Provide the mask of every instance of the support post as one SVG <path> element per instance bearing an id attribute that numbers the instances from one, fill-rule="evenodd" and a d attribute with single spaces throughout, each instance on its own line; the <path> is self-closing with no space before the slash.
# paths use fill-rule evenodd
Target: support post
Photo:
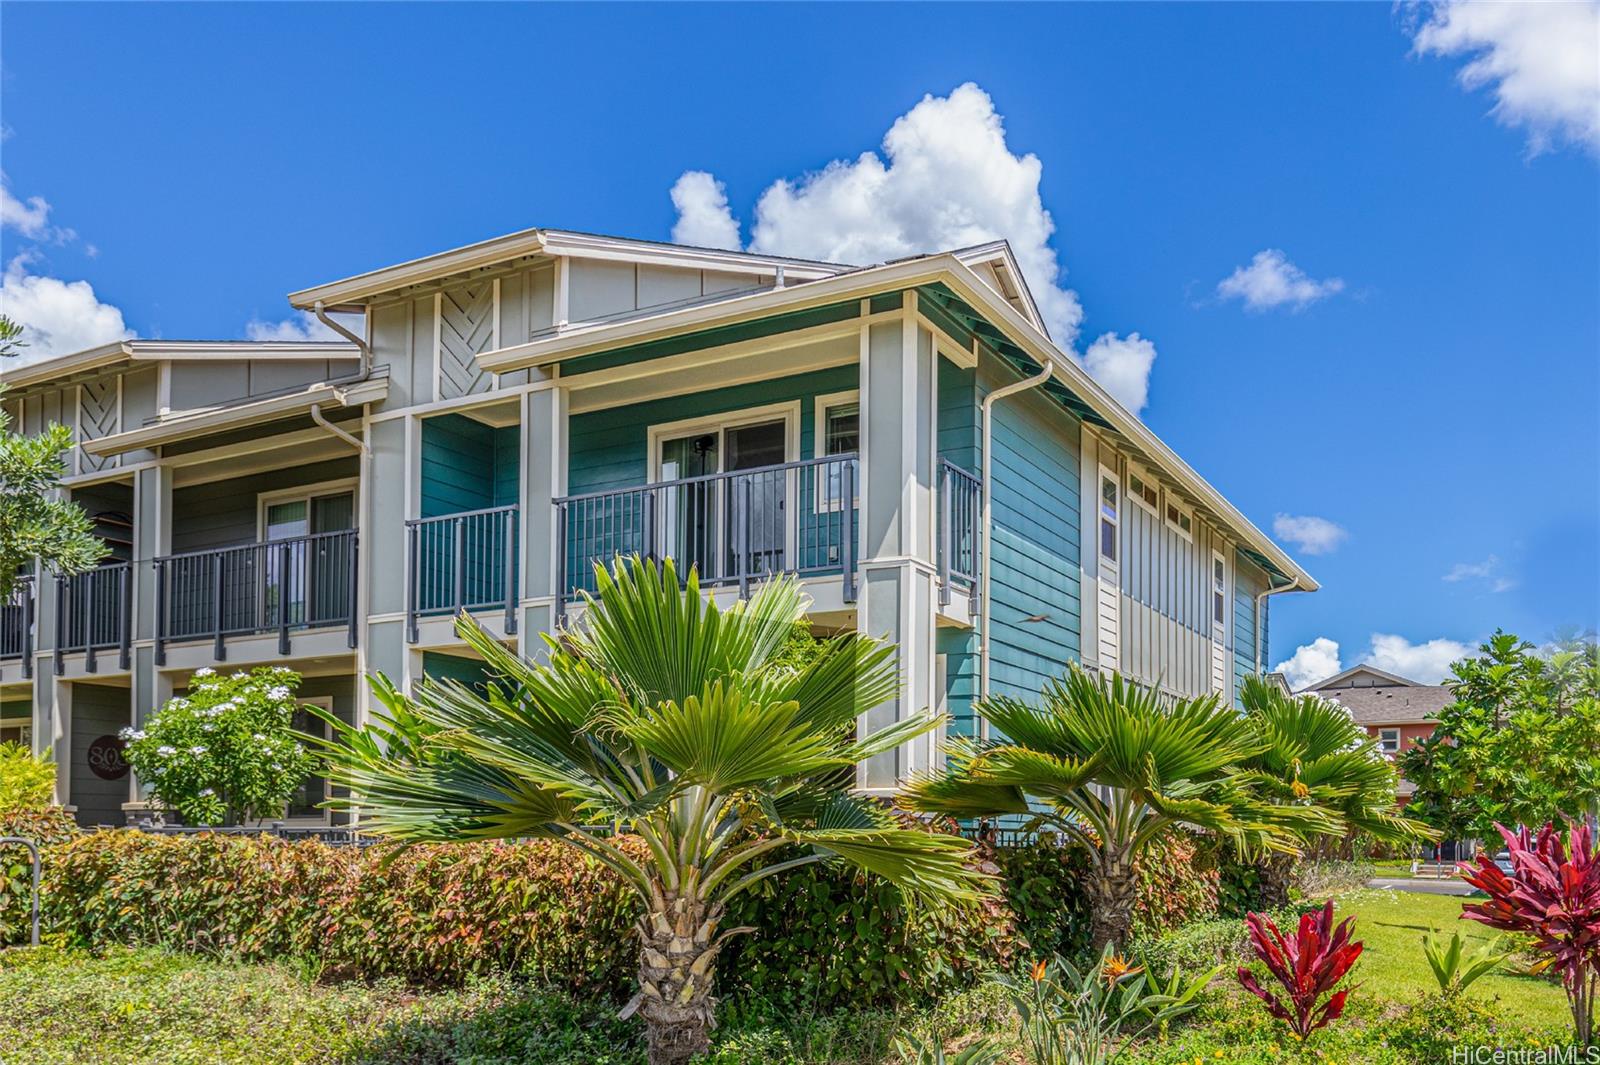
<path id="1" fill-rule="evenodd" d="M 119 654 L 119 670 L 126 672 L 131 668 L 132 594 L 133 562 L 123 565 L 120 582 Z"/>

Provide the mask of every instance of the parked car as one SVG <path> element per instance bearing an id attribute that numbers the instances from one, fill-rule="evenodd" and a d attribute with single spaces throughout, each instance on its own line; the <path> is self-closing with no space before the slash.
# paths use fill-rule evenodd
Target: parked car
<path id="1" fill-rule="evenodd" d="M 1510 876 L 1514 874 L 1514 868 L 1511 859 L 1509 850 L 1503 850 L 1495 854 L 1493 860 L 1495 865 L 1506 875 Z"/>

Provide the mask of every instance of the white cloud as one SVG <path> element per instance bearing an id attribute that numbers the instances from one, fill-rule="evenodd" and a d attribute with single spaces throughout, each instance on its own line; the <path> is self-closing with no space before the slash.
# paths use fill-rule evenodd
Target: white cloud
<path id="1" fill-rule="evenodd" d="M 272 322 L 253 317 L 245 326 L 246 339 L 253 341 L 321 341 L 326 340 L 341 341 L 345 339 L 320 321 L 311 312 L 298 311 L 289 318 Z M 360 330 L 352 327 L 359 335 Z"/>
<path id="2" fill-rule="evenodd" d="M 739 224 L 733 216 L 727 199 L 725 186 L 706 171 L 686 171 L 673 186 L 670 196 L 679 217 L 672 230 L 672 238 L 675 243 L 700 247 L 737 250 L 741 247 Z"/>
<path id="3" fill-rule="evenodd" d="M 1073 353 L 1084 314 L 1076 293 L 1063 284 L 1063 270 L 1049 242 L 1056 227 L 1041 198 L 1042 163 L 1035 154 L 1015 154 L 1008 145 L 1003 121 L 988 93 L 968 82 L 944 97 L 928 95 L 895 121 L 882 140 L 882 151 L 867 151 L 852 160 L 836 160 L 798 179 L 778 178 L 758 197 L 748 248 L 753 251 L 861 265 L 1007 239 L 1053 339 L 1064 350 Z M 687 171 L 671 191 L 680 216 L 673 232 L 676 241 L 736 248 L 739 227 L 720 184 L 703 171 Z M 1089 347 L 1090 372 L 1136 414 L 1145 403 L 1155 346 L 1135 333 L 1124 339 L 1108 332 Z"/>
<path id="4" fill-rule="evenodd" d="M 68 281 L 29 273 L 27 268 L 33 258 L 25 251 L 10 261 L 0 282 L 0 312 L 24 327 L 22 339 L 27 344 L 18 360 L 7 360 L 12 367 L 133 337 L 118 308 L 100 301 L 88 281 Z"/>
<path id="5" fill-rule="evenodd" d="M 0 172 L 0 227 L 11 228 L 30 240 L 48 241 L 60 244 L 76 239 L 76 232 L 69 228 L 50 225 L 49 217 L 52 210 L 50 203 L 40 196 L 30 196 L 25 200 L 18 197 L 11 191 L 8 179 Z"/>
<path id="6" fill-rule="evenodd" d="M 1335 675 L 1341 671 L 1340 647 L 1337 642 L 1327 637 L 1317 637 L 1311 643 L 1298 647 L 1292 656 L 1274 667 L 1274 671 L 1282 673 L 1292 690 L 1298 691 Z"/>
<path id="7" fill-rule="evenodd" d="M 1154 344 L 1133 331 L 1125 339 L 1112 332 L 1102 335 L 1089 346 L 1083 357 L 1085 369 L 1119 402 L 1130 411 L 1137 413 L 1145 407 L 1148 400 L 1149 380 L 1156 353 Z"/>
<path id="8" fill-rule="evenodd" d="M 1560 142 L 1572 142 L 1600 154 L 1600 1 L 1574 2 L 1451 2 L 1431 4 L 1428 19 L 1417 28 L 1414 38 L 1415 53 L 1469 58 L 1457 75 L 1462 86 L 1469 91 L 1488 87 L 1496 100 L 1491 112 L 1500 124 L 1526 130 L 1530 153 L 1537 154 Z"/>
<path id="9" fill-rule="evenodd" d="M 1248 310 L 1261 311 L 1287 306 L 1296 311 L 1343 290 L 1345 281 L 1336 277 L 1319 280 L 1312 279 L 1299 267 L 1290 261 L 1280 249 L 1266 249 L 1256 253 L 1249 266 L 1241 266 L 1217 285 L 1217 295 L 1223 299 L 1241 299 Z"/>
<path id="10" fill-rule="evenodd" d="M 1349 536 L 1344 528 L 1325 518 L 1307 515 L 1299 516 L 1280 513 L 1274 517 L 1273 533 L 1276 538 L 1292 545 L 1305 554 L 1312 555 L 1328 554 L 1335 549 Z"/>
<path id="11" fill-rule="evenodd" d="M 1470 654 L 1472 650 L 1468 645 L 1454 640 L 1438 638 L 1415 645 L 1400 635 L 1374 633 L 1368 652 L 1361 660 L 1383 670 L 1426 684 L 1438 684 L 1449 676 L 1449 664 Z"/>
<path id="12" fill-rule="evenodd" d="M 1454 583 L 1469 581 L 1485 581 L 1491 592 L 1500 593 L 1516 588 L 1516 581 L 1504 575 L 1501 571 L 1501 562 L 1498 556 L 1491 554 L 1482 561 L 1473 563 L 1459 562 L 1455 564 L 1441 577 L 1443 581 Z"/>

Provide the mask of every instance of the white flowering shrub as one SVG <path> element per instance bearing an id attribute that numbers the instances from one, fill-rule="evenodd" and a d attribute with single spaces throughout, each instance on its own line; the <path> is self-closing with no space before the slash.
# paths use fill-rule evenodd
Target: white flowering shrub
<path id="1" fill-rule="evenodd" d="M 264 667 L 223 677 L 209 668 L 195 671 L 186 696 L 172 698 L 151 717 L 143 729 L 124 729 L 125 758 L 158 801 L 177 811 L 191 824 L 245 823 L 281 817 L 289 797 L 314 768 L 314 757 L 293 737 L 292 724 L 298 705 L 293 695 L 301 680 L 298 674 L 284 668 Z"/>

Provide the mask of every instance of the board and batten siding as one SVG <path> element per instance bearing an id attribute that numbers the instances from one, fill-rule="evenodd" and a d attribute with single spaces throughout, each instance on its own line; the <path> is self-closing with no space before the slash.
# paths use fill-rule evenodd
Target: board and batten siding
<path id="1" fill-rule="evenodd" d="M 1131 497 L 1124 474 L 1121 525 L 1121 564 L 1120 671 L 1127 677 L 1186 696 L 1200 696 L 1213 691 L 1212 670 L 1211 582 L 1212 546 L 1219 541 L 1214 530 L 1195 518 L 1192 539 L 1184 537 L 1164 516 L 1154 514 Z M 1166 498 L 1163 490 L 1160 505 L 1165 508 Z"/>
<path id="2" fill-rule="evenodd" d="M 1036 390 L 1005 398 L 993 407 L 991 479 L 990 683 L 992 692 L 1034 699 L 1046 682 L 1063 674 L 1081 656 L 1080 535 L 1080 425 L 1076 419 Z M 978 369 L 974 407 L 988 391 L 1018 378 L 1015 372 L 987 356 Z"/>

